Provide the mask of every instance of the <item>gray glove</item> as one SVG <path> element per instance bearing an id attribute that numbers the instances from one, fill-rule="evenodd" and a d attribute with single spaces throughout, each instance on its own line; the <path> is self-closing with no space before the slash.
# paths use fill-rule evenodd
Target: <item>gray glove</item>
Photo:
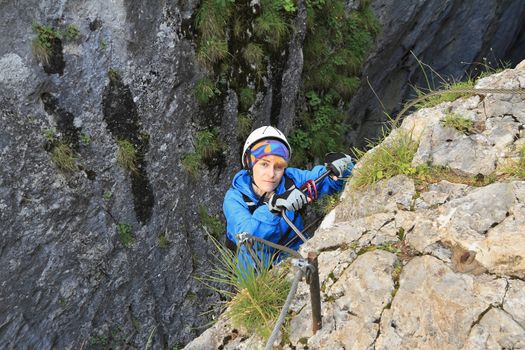
<path id="1" fill-rule="evenodd" d="M 270 198 L 268 202 L 268 206 L 271 212 L 276 213 L 280 213 L 283 207 L 289 210 L 297 211 L 300 209 L 307 203 L 307 197 L 303 192 L 296 188 L 292 189 L 294 190 L 289 190 L 279 195 L 274 194 Z"/>
<path id="2" fill-rule="evenodd" d="M 337 152 L 333 152 L 325 154 L 325 166 L 333 172 L 337 177 L 341 177 L 347 169 L 352 169 L 354 164 L 353 164 L 351 156 L 343 153 Z"/>

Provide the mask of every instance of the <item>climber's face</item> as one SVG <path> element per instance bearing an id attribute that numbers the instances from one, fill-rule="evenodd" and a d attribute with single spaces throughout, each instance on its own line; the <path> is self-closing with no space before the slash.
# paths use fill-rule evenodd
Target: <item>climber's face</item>
<path id="1" fill-rule="evenodd" d="M 253 179 L 256 186 L 253 186 L 255 192 L 260 196 L 265 193 L 267 193 L 267 197 L 272 194 L 280 182 L 284 174 L 287 164 L 287 162 L 281 157 L 274 155 L 268 155 L 258 160 L 253 167 Z"/>

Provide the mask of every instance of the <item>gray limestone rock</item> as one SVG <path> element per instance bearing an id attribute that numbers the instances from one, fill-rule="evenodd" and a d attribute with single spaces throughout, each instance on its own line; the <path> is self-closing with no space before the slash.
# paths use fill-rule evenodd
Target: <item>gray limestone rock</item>
<path id="1" fill-rule="evenodd" d="M 484 276 L 476 279 L 469 275 L 455 273 L 444 263 L 430 256 L 426 256 L 412 259 L 404 268 L 399 281 L 399 288 L 392 303 L 391 310 L 381 318 L 381 327 L 379 336 L 376 342 L 376 349 L 389 349 L 393 348 L 406 349 L 416 348 L 421 349 L 456 349 L 461 348 L 466 344 L 471 326 L 477 319 L 489 306 L 501 303 L 505 292 L 505 280 Z"/>

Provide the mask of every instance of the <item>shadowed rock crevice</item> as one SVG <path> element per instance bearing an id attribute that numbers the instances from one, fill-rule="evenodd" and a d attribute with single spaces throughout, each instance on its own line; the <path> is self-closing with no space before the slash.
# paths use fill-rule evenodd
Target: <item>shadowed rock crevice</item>
<path id="1" fill-rule="evenodd" d="M 141 130 L 139 116 L 129 87 L 124 84 L 120 76 L 116 71 L 110 72 L 109 84 L 105 87 L 102 101 L 104 118 L 107 124 L 108 129 L 117 141 L 129 141 L 135 148 L 137 157 L 134 171 L 130 171 L 130 175 L 133 197 L 135 213 L 139 221 L 144 224 L 151 218 L 154 204 L 154 194 L 150 183 L 148 179 L 147 168 L 147 164 L 145 159 L 149 146 L 149 135 Z"/>
<path id="2" fill-rule="evenodd" d="M 49 114 L 53 116 L 56 122 L 57 130 L 59 132 L 63 135 L 62 140 L 71 146 L 74 150 L 78 151 L 80 142 L 79 143 L 80 128 L 77 128 L 74 124 L 74 115 L 64 109 L 60 106 L 57 98 L 50 93 L 43 92 L 40 97 L 44 107 L 44 110 Z"/>

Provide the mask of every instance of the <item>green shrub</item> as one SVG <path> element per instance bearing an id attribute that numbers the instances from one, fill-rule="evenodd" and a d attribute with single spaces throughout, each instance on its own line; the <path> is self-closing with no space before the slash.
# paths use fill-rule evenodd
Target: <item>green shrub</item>
<path id="1" fill-rule="evenodd" d="M 130 141 L 125 139 L 120 139 L 122 140 L 117 140 L 118 149 L 117 156 L 117 164 L 124 169 L 133 173 L 138 173 L 137 163 L 138 165 L 138 157 L 136 148 L 134 144 Z"/>
<path id="2" fill-rule="evenodd" d="M 441 122 L 442 126 L 446 127 L 453 128 L 463 133 L 471 133 L 474 125 L 473 121 L 466 118 L 459 114 L 448 112 L 445 117 Z"/>
<path id="3" fill-rule="evenodd" d="M 274 0 L 261 0 L 261 14 L 255 20 L 253 24 L 253 29 L 256 36 L 268 44 L 273 49 L 277 49 L 282 46 L 282 45 L 287 38 L 289 33 L 289 25 L 284 16 L 280 12 L 279 6 L 276 6 Z"/>
<path id="4" fill-rule="evenodd" d="M 308 103 L 308 111 L 301 116 L 301 123 L 298 128 L 294 130 L 290 136 L 289 140 L 294 151 L 294 156 L 293 163 L 298 165 L 310 163 L 317 163 L 322 160 L 327 152 L 334 151 L 344 151 L 343 146 L 343 141 L 344 133 L 346 129 L 343 123 L 344 115 L 334 104 L 334 96 L 328 94 L 321 99 L 314 91 L 310 91 L 306 95 Z"/>
<path id="5" fill-rule="evenodd" d="M 65 143 L 58 143 L 52 148 L 51 155 L 52 160 L 57 166 L 60 169 L 67 172 L 74 172 L 78 170 L 78 167 L 76 163 L 76 159 L 73 151 L 69 145 Z"/>
<path id="6" fill-rule="evenodd" d="M 117 226 L 117 231 L 118 237 L 123 246 L 127 248 L 131 247 L 131 246 L 134 242 L 134 237 L 133 230 L 131 225 L 127 223 L 118 223 Z"/>

